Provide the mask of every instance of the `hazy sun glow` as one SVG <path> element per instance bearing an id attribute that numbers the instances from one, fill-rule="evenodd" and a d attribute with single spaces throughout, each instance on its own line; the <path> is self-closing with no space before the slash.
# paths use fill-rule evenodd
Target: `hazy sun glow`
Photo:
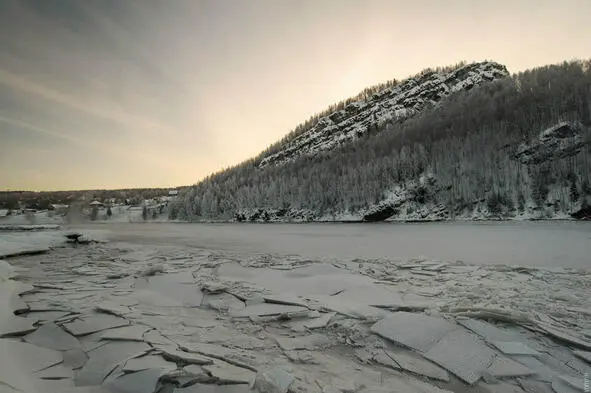
<path id="1" fill-rule="evenodd" d="M 490 59 L 504 64 L 513 72 L 541 65 L 590 56 L 591 40 L 591 0 L 501 0 L 490 2 L 467 0 L 420 0 L 416 1 L 372 0 L 252 0 L 244 1 L 222 0 L 130 0 L 84 1 L 8 0 L 0 3 L 0 189 L 80 189 L 188 185 L 219 169 L 252 157 L 295 127 L 300 122 L 329 105 L 361 91 L 365 87 L 394 78 L 402 79 L 427 67 Z"/>

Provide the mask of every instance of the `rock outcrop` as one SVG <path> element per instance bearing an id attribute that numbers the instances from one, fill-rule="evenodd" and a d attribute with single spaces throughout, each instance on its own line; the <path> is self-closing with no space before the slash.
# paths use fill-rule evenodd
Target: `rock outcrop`
<path id="1" fill-rule="evenodd" d="M 371 130 L 381 126 L 388 122 L 395 122 L 404 120 L 435 104 L 452 93 L 463 90 L 467 90 L 484 83 L 508 76 L 508 71 L 503 65 L 493 62 L 482 62 L 467 65 L 447 73 L 428 72 L 416 77 L 408 79 L 397 85 L 374 94 L 371 98 L 351 103 L 343 109 L 321 118 L 317 123 L 308 130 L 286 143 L 280 151 L 263 158 L 260 163 L 260 167 L 284 163 L 303 156 L 331 150 L 343 144 L 357 139 Z"/>
<path id="2" fill-rule="evenodd" d="M 387 198 L 375 205 L 368 208 L 363 215 L 363 221 L 370 222 L 384 221 L 395 216 L 407 220 L 429 221 L 446 219 L 449 215 L 445 207 L 438 200 L 438 193 L 441 189 L 436 180 L 431 174 L 420 176 L 418 180 L 408 182 L 401 186 L 396 187 Z"/>
<path id="3" fill-rule="evenodd" d="M 539 164 L 551 160 L 570 157 L 579 153 L 586 143 L 581 135 L 582 127 L 579 123 L 562 122 L 541 132 L 537 142 L 530 144 L 524 144 L 520 145 L 515 155 L 516 159 L 523 164 Z"/>

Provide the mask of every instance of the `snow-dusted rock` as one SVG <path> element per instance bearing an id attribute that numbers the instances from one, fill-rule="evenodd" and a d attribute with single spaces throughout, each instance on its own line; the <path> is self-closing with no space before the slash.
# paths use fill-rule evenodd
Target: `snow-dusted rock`
<path id="1" fill-rule="evenodd" d="M 407 80 L 393 87 L 385 89 L 364 100 L 353 102 L 342 110 L 334 112 L 319 119 L 317 123 L 301 134 L 285 143 L 280 151 L 268 155 L 261 160 L 259 166 L 278 165 L 295 159 L 301 156 L 316 154 L 334 149 L 345 143 L 356 140 L 365 134 L 371 129 L 390 121 L 395 122 L 402 121 L 418 113 L 454 92 L 473 87 L 492 80 L 505 77 L 509 75 L 505 67 L 497 63 L 491 62 L 481 62 L 467 65 L 447 73 L 430 72 Z"/>
<path id="2" fill-rule="evenodd" d="M 514 157 L 523 164 L 539 164 L 545 161 L 577 155 L 586 144 L 581 136 L 581 125 L 577 123 L 561 122 L 541 132 L 537 141 L 531 145 L 521 144 Z"/>

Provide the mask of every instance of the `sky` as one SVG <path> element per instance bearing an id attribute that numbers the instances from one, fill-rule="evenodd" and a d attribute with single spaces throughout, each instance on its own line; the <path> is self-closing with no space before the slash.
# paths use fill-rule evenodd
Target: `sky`
<path id="1" fill-rule="evenodd" d="M 401 80 L 425 68 L 490 59 L 504 64 L 512 72 L 571 59 L 591 58 L 591 0 L 579 0 L 193 0 L 1 0 L 0 5 L 0 190 L 42 190 L 180 186 L 192 184 L 214 172 L 234 165 L 259 153 L 313 114 L 372 85 L 395 78 Z"/>

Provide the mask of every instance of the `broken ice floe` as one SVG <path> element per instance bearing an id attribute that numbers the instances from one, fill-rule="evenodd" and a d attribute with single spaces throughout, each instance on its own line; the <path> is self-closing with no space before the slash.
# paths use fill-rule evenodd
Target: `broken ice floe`
<path id="1" fill-rule="evenodd" d="M 204 365 L 202 368 L 215 378 L 216 382 L 221 385 L 228 384 L 251 384 L 254 380 L 256 373 L 249 369 L 240 367 L 221 361 L 216 361 L 210 365 Z"/>
<path id="2" fill-rule="evenodd" d="M 105 315 L 95 315 L 97 316 L 82 317 L 72 322 L 66 323 L 63 327 L 69 332 L 75 336 L 82 336 L 101 331 L 113 328 L 129 325 L 129 322 L 125 319 L 117 317 Z"/>
<path id="3" fill-rule="evenodd" d="M 191 255 L 187 250 L 178 260 L 179 250 L 127 249 L 98 244 L 90 250 L 83 248 L 59 249 L 42 256 L 22 258 L 18 271 L 27 284 L 5 307 L 17 305 L 28 330 L 13 329 L 16 335 L 41 347 L 54 340 L 60 351 L 55 363 L 32 373 L 30 378 L 49 378 L 66 393 L 76 382 L 80 389 L 102 388 L 145 392 L 166 391 L 232 392 L 249 391 L 249 383 L 261 392 L 268 386 L 282 390 L 289 379 L 287 390 L 316 392 L 369 391 L 439 392 L 467 384 L 461 389 L 492 392 L 523 391 L 531 393 L 547 388 L 569 389 L 588 367 L 586 345 L 591 325 L 581 310 L 590 310 L 586 297 L 563 290 L 558 301 L 570 304 L 553 306 L 547 288 L 563 286 L 565 282 L 584 288 L 589 275 L 505 267 L 477 267 L 437 261 L 413 261 L 407 269 L 401 263 L 382 260 L 345 263 L 287 260 L 275 257 L 243 259 L 232 256 Z M 140 277 L 136 273 L 159 265 L 157 274 Z M 517 303 L 514 291 L 525 288 Z"/>
<path id="4" fill-rule="evenodd" d="M 51 322 L 48 322 L 39 327 L 35 332 L 31 333 L 24 337 L 24 341 L 40 347 L 61 351 L 65 351 L 80 348 L 81 344 L 78 339 L 65 331 L 59 326 Z"/>
<path id="5" fill-rule="evenodd" d="M 256 378 L 253 385 L 253 390 L 260 393 L 287 393 L 291 384 L 294 382 L 294 376 L 284 369 L 276 368 L 262 372 L 256 375 Z"/>
<path id="6" fill-rule="evenodd" d="M 383 337 L 406 347 L 423 352 L 427 351 L 442 338 L 447 334 L 457 329 L 456 325 L 440 318 L 436 318 L 425 315 L 405 312 L 398 312 L 389 317 L 381 320 L 372 326 L 371 331 Z"/>
<path id="7" fill-rule="evenodd" d="M 303 307 L 268 303 L 263 303 L 259 304 L 255 304 L 247 306 L 243 309 L 237 310 L 230 310 L 230 316 L 237 318 L 262 317 L 279 316 L 284 316 L 288 318 L 308 315 L 308 309 Z"/>
<path id="8" fill-rule="evenodd" d="M 456 329 L 443 336 L 439 341 L 425 352 L 424 356 L 428 359 L 438 364 L 446 369 L 468 384 L 472 384 L 479 380 L 483 373 L 491 364 L 495 356 L 495 352 L 488 347 L 481 341 L 472 334 L 460 329 Z"/>
<path id="9" fill-rule="evenodd" d="M 486 370 L 487 373 L 495 377 L 500 378 L 528 376 L 536 373 L 527 367 L 518 362 L 502 356 L 497 356 Z"/>

